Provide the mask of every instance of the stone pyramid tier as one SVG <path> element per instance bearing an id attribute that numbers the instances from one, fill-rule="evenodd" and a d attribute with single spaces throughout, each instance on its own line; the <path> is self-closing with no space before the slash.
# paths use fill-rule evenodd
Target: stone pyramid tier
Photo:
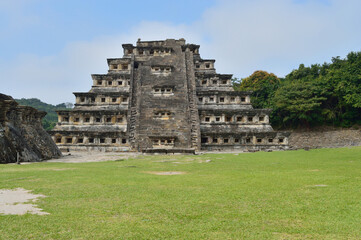
<path id="1" fill-rule="evenodd" d="M 74 109 L 69 111 L 58 111 L 58 122 L 52 133 L 53 139 L 62 150 L 134 151 L 152 153 L 192 153 L 203 150 L 229 150 L 236 149 L 253 151 L 257 150 L 288 149 L 288 133 L 274 131 L 269 122 L 270 109 L 253 109 L 251 102 L 251 92 L 244 92 L 234 91 L 232 87 L 232 74 L 217 74 L 214 59 L 201 59 L 199 52 L 199 45 L 189 44 L 183 39 L 169 39 L 160 41 L 139 41 L 135 44 L 123 44 L 123 58 L 113 58 L 107 60 L 109 69 L 107 74 L 92 74 L 93 84 L 89 92 L 75 92 L 76 102 Z"/>

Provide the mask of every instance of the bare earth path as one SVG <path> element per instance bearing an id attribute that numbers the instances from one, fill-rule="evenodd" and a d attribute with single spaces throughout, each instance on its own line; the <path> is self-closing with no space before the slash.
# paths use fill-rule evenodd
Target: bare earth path
<path id="1" fill-rule="evenodd" d="M 53 162 L 72 163 L 93 162 L 112 161 L 116 161 L 114 160 L 133 158 L 138 156 L 147 155 L 142 153 L 128 152 L 110 152 L 90 151 L 72 151 L 69 156 L 67 153 L 63 153 L 63 157 L 56 159 L 52 159 L 42 162 Z M 232 153 L 236 155 L 237 155 L 245 152 L 241 151 L 228 151 L 218 152 L 216 151 L 212 152 L 202 151 L 197 154 L 197 155 L 209 153 L 216 154 Z"/>
<path id="2" fill-rule="evenodd" d="M 31 191 L 20 188 L 15 189 L 0 189 L 0 215 L 2 214 L 9 215 L 7 214 L 18 215 L 23 215 L 27 213 L 34 214 L 42 215 L 46 215 L 49 213 L 44 212 L 33 203 L 38 200 L 37 199 L 41 197 L 45 197 L 44 195 L 38 194 L 32 194 Z"/>
<path id="3" fill-rule="evenodd" d="M 127 159 L 129 158 L 138 156 L 140 154 L 134 153 L 129 153 L 109 152 L 105 152 L 93 151 L 89 152 L 85 151 L 74 151 L 70 153 L 72 155 L 66 155 L 66 152 L 63 157 L 58 159 L 53 159 L 45 161 L 43 162 L 56 162 L 71 163 L 92 162 L 113 161 L 121 159 Z"/>

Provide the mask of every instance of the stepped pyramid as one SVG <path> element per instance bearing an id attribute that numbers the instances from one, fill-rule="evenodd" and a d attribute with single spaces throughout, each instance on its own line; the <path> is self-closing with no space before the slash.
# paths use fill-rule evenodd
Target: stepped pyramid
<path id="1" fill-rule="evenodd" d="M 288 149 L 288 133 L 274 131 L 269 123 L 270 109 L 254 109 L 251 104 L 250 97 L 251 92 L 244 92 L 234 91 L 232 87 L 231 74 L 218 74 L 214 67 L 215 59 L 202 59 L 199 53 L 199 45 L 189 44 L 183 39 L 169 39 L 161 41 L 143 41 L 139 39 L 135 46 L 131 44 L 122 44 L 124 54 L 122 58 L 107 59 L 109 69 L 107 74 L 92 74 L 93 86 L 89 92 L 74 92 L 76 103 L 74 109 L 58 111 L 58 122 L 52 133 L 53 139 L 60 149 L 84 150 L 153 152 L 174 153 L 191 153 L 201 150 L 229 150 L 234 149 L 249 150 Z"/>

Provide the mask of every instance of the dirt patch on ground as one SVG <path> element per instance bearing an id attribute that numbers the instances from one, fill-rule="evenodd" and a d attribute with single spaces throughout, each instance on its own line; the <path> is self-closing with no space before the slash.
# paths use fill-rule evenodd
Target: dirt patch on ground
<path id="1" fill-rule="evenodd" d="M 73 170 L 76 168 L 53 168 L 55 169 L 50 169 L 48 170 L 57 171 L 64 171 L 69 170 Z"/>
<path id="2" fill-rule="evenodd" d="M 21 165 L 19 168 L 9 169 L 3 170 L 3 172 L 20 172 L 37 171 L 65 171 L 76 170 L 76 168 L 38 168 L 34 169 L 28 168 L 21 168 Z M 27 178 L 29 178 L 28 176 Z"/>
<path id="3" fill-rule="evenodd" d="M 139 154 L 137 153 L 122 153 L 110 152 L 88 151 L 73 151 L 69 153 L 72 155 L 67 155 L 67 153 L 64 153 L 64 156 L 61 158 L 48 160 L 44 162 L 54 162 L 73 163 L 93 162 L 114 161 L 115 161 L 123 159 L 133 158 L 139 156 Z"/>
<path id="4" fill-rule="evenodd" d="M 170 159 L 164 160 L 152 161 L 155 163 L 167 163 L 180 164 L 184 164 L 201 163 L 207 163 L 211 162 L 211 160 L 195 159 L 187 158 L 189 159 Z"/>
<path id="5" fill-rule="evenodd" d="M 208 159 L 209 160 L 200 160 L 199 163 L 208 163 L 212 161 Z"/>
<path id="6" fill-rule="evenodd" d="M 16 189 L 4 189 L 0 190 L 0 214 L 11 215 L 23 215 L 27 213 L 34 214 L 42 215 L 46 215 L 50 213 L 41 211 L 43 210 L 39 208 L 33 203 L 41 197 L 45 197 L 44 195 L 38 194 L 33 194 L 29 191 L 21 188 Z"/>
<path id="7" fill-rule="evenodd" d="M 155 172 L 149 171 L 151 172 L 145 172 L 145 173 L 157 175 L 179 175 L 186 174 L 186 172 L 172 171 L 167 171 L 169 172 L 163 171 L 159 172 Z"/>

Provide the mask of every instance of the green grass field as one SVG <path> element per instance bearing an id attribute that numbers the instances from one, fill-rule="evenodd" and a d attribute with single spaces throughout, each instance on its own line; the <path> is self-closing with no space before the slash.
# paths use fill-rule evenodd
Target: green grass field
<path id="1" fill-rule="evenodd" d="M 195 156 L 142 156 L 138 158 L 121 161 L 92 163 L 39 163 L 23 165 L 0 165 L 0 189 L 11 189 L 20 187 L 48 196 L 37 201 L 38 206 L 51 214 L 42 216 L 28 214 L 20 216 L 12 215 L 0 215 L 0 239 L 361 239 L 361 147 L 351 148 L 289 151 L 267 153 L 263 152 L 238 154 L 210 154 Z M 182 175 L 161 176 L 148 173 L 153 171 L 179 171 L 187 173 Z"/>

